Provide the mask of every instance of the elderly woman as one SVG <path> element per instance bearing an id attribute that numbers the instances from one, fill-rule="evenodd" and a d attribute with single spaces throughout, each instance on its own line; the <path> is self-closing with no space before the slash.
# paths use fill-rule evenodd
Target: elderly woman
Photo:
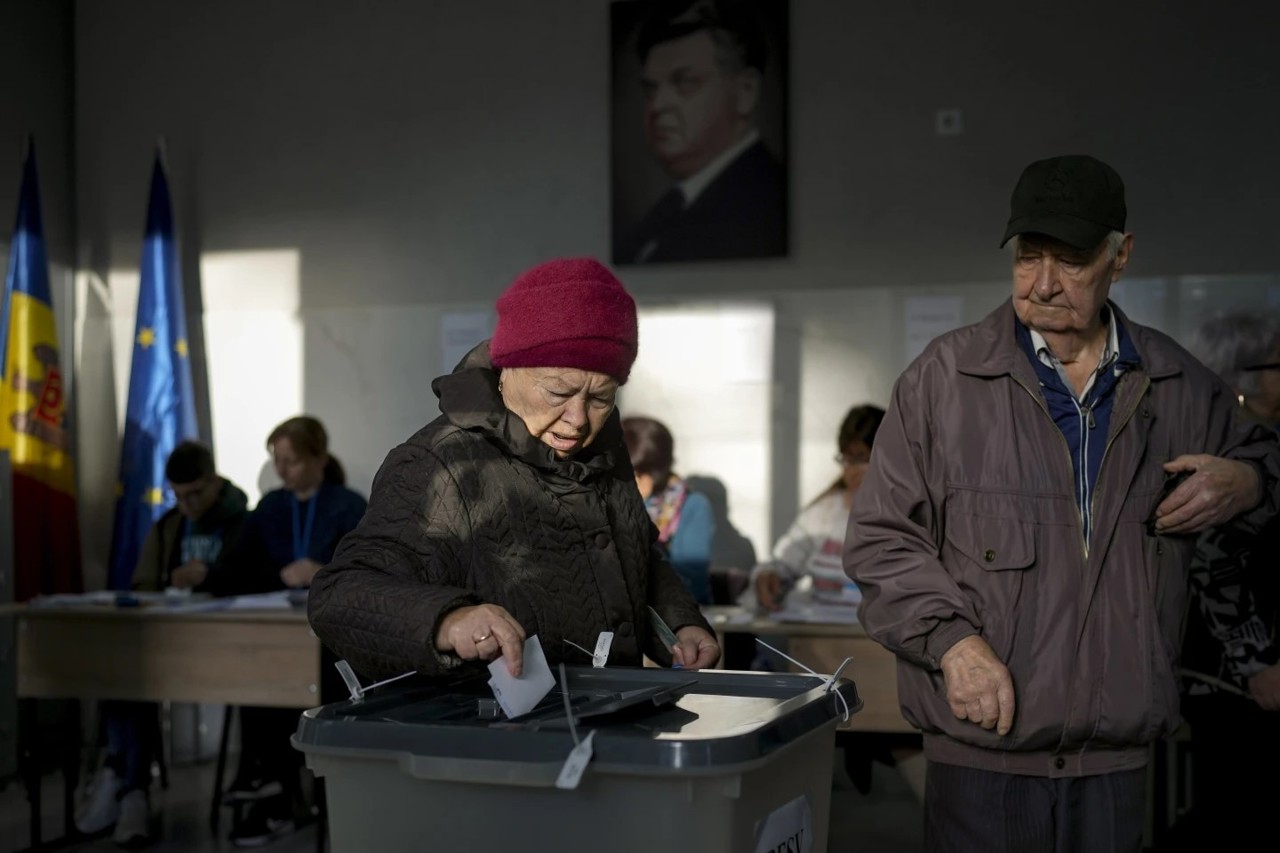
<path id="1" fill-rule="evenodd" d="M 430 676 L 448 673 L 468 662 L 504 658 L 513 675 L 521 672 L 523 640 L 536 633 L 549 662 L 587 662 L 601 631 L 614 632 L 609 664 L 640 665 L 645 655 L 659 664 L 695 668 L 715 665 L 720 650 L 694 599 L 658 549 L 656 533 L 637 490 L 615 406 L 617 389 L 626 382 L 637 351 L 637 321 L 633 298 L 605 267 L 591 259 L 564 259 L 541 264 L 521 274 L 497 301 L 497 324 L 491 340 L 475 348 L 452 373 L 432 383 L 443 414 L 389 454 L 376 478 L 367 514 L 313 581 L 309 602 L 311 624 L 321 640 L 361 672 L 374 678 L 414 670 Z M 660 641 L 647 613 L 650 605 L 675 633 L 678 642 L 670 648 Z"/>
<path id="2" fill-rule="evenodd" d="M 1187 678 L 1182 712 L 1191 725 L 1193 808 L 1188 837 L 1210 842 L 1220 838 L 1221 827 L 1230 826 L 1247 838 L 1250 831 L 1273 831 L 1274 786 L 1257 782 L 1273 773 L 1280 756 L 1280 573 L 1276 564 L 1280 549 L 1280 521 L 1273 521 L 1260 531 L 1228 525 L 1201 534 L 1191 568 L 1192 601 L 1182 656 Z M 1240 417 L 1280 428 L 1280 320 L 1262 313 L 1235 313 L 1214 318 L 1199 328 L 1188 347 L 1231 388 L 1240 404 Z"/>

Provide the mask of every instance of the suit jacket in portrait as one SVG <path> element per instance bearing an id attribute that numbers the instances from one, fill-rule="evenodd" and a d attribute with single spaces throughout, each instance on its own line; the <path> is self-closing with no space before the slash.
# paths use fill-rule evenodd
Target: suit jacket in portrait
<path id="1" fill-rule="evenodd" d="M 786 181 L 784 169 L 760 141 L 745 150 L 717 176 L 689 206 L 681 211 L 679 190 L 673 187 L 644 217 L 633 232 L 615 245 L 615 263 L 649 263 L 738 258 L 784 256 L 787 249 L 786 208 Z"/>

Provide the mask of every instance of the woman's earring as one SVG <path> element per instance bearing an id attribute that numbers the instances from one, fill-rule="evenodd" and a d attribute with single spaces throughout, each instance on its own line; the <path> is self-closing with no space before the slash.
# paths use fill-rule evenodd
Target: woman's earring
<path id="1" fill-rule="evenodd" d="M 1245 396 L 1241 392 L 1237 397 L 1239 407 L 1243 409 L 1245 406 Z"/>

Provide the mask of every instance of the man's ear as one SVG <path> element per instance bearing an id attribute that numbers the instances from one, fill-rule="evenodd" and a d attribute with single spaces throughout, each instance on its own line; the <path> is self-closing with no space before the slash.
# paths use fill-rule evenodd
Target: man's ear
<path id="1" fill-rule="evenodd" d="M 1120 276 L 1130 259 L 1133 243 L 1133 235 L 1127 232 L 1117 252 L 1113 267 L 1112 281 L 1117 280 Z"/>
<path id="2" fill-rule="evenodd" d="M 735 89 L 735 110 L 740 118 L 749 118 L 754 112 L 759 99 L 761 84 L 761 75 L 758 69 L 752 68 L 747 68 L 737 73 Z"/>

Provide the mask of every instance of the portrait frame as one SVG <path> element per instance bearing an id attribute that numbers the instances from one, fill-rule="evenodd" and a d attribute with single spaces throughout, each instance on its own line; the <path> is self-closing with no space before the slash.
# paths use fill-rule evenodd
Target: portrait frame
<path id="1" fill-rule="evenodd" d="M 788 113 L 790 0 L 618 0 L 610 5 L 611 63 L 610 87 L 611 257 L 615 265 L 786 257 L 790 248 L 790 170 Z M 698 100 L 682 93 L 688 84 L 725 87 L 724 77 L 737 73 L 734 68 L 754 74 L 757 93 L 749 117 L 743 118 L 727 146 L 719 130 L 727 122 L 706 111 L 741 102 L 720 94 Z M 715 70 L 706 75 L 708 50 L 716 57 Z M 718 129 L 715 137 L 699 128 L 709 126 Z"/>

